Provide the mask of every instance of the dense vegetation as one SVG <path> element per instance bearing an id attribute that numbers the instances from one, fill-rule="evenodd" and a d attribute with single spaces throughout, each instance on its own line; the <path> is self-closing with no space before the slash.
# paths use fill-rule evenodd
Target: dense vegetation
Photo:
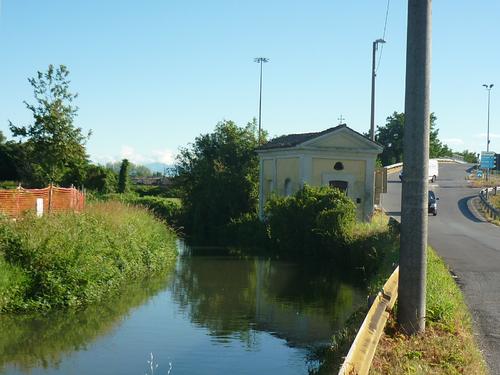
<path id="1" fill-rule="evenodd" d="M 156 220 L 143 209 L 129 207 L 117 202 L 91 204 L 84 213 L 77 214 L 71 213 L 47 215 L 42 218 L 28 217 L 16 222 L 5 219 L 0 220 L 0 310 L 21 310 L 45 308 L 60 306 L 75 306 L 98 300 L 112 291 L 116 290 L 127 280 L 143 278 L 156 273 L 172 263 L 175 257 L 175 234 L 163 224 Z"/>
<path id="2" fill-rule="evenodd" d="M 256 212 L 256 208 L 258 196 L 258 159 L 254 149 L 258 146 L 255 122 L 247 124 L 244 128 L 238 127 L 233 121 L 224 121 L 216 125 L 214 133 L 204 134 L 197 137 L 191 147 L 181 149 L 178 159 L 178 180 L 181 187 L 181 196 L 183 204 L 186 232 L 194 241 L 206 244 L 219 245 L 224 243 L 223 236 L 230 221 L 246 213 Z"/>
<path id="3" fill-rule="evenodd" d="M 167 198 L 159 196 L 140 196 L 135 193 L 122 194 L 112 193 L 113 194 L 102 195 L 98 196 L 97 200 L 102 201 L 117 201 L 125 204 L 143 207 L 150 211 L 156 217 L 179 231 L 181 228 L 183 220 L 183 214 L 181 205 L 179 199 L 173 198 Z"/>
<path id="4" fill-rule="evenodd" d="M 341 190 L 324 187 L 310 187 L 306 185 L 295 194 L 289 197 L 282 197 L 276 196 L 270 199 L 265 209 L 268 220 L 269 235 L 273 248 L 281 254 L 312 255 L 321 255 L 347 246 L 352 238 L 352 229 L 355 223 L 356 215 L 356 206 Z"/>
<path id="5" fill-rule="evenodd" d="M 335 266 L 362 270 L 365 277 L 374 274 L 388 257 L 388 249 L 393 249 L 396 238 L 386 218 L 376 214 L 369 223 L 356 221 L 356 209 L 354 203 L 341 191 L 327 187 L 311 187 L 306 185 L 292 196 L 286 197 L 273 196 L 269 199 L 265 209 L 266 219 L 263 223 L 255 214 L 245 214 L 232 221 L 227 228 L 226 245 L 254 249 L 271 257 L 307 259 L 323 259 Z"/>
<path id="6" fill-rule="evenodd" d="M 387 117 L 387 122 L 385 126 L 379 126 L 378 125 L 375 140 L 384 146 L 384 149 L 380 157 L 383 166 L 401 162 L 403 161 L 403 143 L 405 116 L 403 113 L 394 112 L 391 116 Z M 453 152 L 448 146 L 443 144 L 438 138 L 439 131 L 436 125 L 437 118 L 433 112 L 430 116 L 430 135 L 429 154 L 430 158 L 447 157 L 451 157 Z"/>

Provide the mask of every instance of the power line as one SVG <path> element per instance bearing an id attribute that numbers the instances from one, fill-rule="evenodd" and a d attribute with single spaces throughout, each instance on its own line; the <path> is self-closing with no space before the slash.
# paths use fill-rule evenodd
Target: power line
<path id="1" fill-rule="evenodd" d="M 388 17 L 390 5 L 390 0 L 387 0 L 387 2 L 385 18 L 383 33 L 382 40 L 385 40 L 387 27 Z M 378 72 L 378 71 L 382 56 L 384 45 L 382 44 L 380 51 L 379 58 L 375 72 L 375 73 Z"/>

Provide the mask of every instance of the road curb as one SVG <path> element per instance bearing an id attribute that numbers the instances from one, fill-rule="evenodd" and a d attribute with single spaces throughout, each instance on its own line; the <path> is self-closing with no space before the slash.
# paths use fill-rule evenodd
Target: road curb
<path id="1" fill-rule="evenodd" d="M 479 204 L 480 204 L 479 200 L 480 198 L 476 196 L 477 197 L 471 197 L 467 202 L 467 207 L 476 219 L 481 221 L 482 222 L 488 222 L 488 220 L 482 215 L 478 209 Z"/>

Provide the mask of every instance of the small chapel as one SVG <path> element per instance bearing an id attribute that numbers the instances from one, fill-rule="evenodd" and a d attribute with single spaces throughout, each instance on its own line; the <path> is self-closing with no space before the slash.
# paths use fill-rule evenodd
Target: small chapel
<path id="1" fill-rule="evenodd" d="M 259 187 L 259 215 L 263 219 L 266 200 L 273 194 L 284 196 L 292 195 L 305 184 L 312 186 L 328 186 L 335 187 L 343 191 L 356 204 L 358 220 L 368 220 L 373 213 L 374 203 L 374 179 L 377 155 L 382 152 L 384 147 L 350 128 L 345 123 L 319 132 L 286 135 L 275 138 L 257 148 L 260 164 Z"/>

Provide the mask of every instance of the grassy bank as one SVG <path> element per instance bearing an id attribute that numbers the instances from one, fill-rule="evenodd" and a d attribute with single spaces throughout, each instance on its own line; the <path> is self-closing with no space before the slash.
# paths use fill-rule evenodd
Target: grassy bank
<path id="1" fill-rule="evenodd" d="M 487 374 L 486 366 L 473 336 L 471 317 L 465 304 L 462 294 L 443 262 L 431 248 L 428 253 L 427 298 L 427 328 L 425 334 L 408 338 L 399 332 L 392 316 L 386 328 L 386 333 L 380 341 L 372 366 L 371 374 Z"/>
<path id="2" fill-rule="evenodd" d="M 365 261 L 375 259 L 368 269 L 358 270 L 360 276 L 364 276 L 364 284 L 366 288 L 367 295 L 376 295 L 393 271 L 398 260 L 399 252 L 399 243 L 398 230 L 385 214 L 378 212 L 373 216 L 371 221 L 366 223 L 356 223 L 353 228 L 353 242 L 358 248 L 354 253 L 359 253 L 364 249 Z M 345 323 L 342 329 L 333 334 L 330 346 L 327 350 L 321 352 L 322 363 L 319 369 L 310 374 L 330 374 L 337 373 L 368 311 L 367 303 L 353 313 Z"/>
<path id="3" fill-rule="evenodd" d="M 162 223 L 153 218 L 146 210 L 129 206 L 116 202 L 93 203 L 81 214 L 68 213 L 44 216 L 43 218 L 28 217 L 16 222 L 4 218 L 0 220 L 0 311 L 30 310 L 66 306 L 77 306 L 98 300 L 116 290 L 128 280 L 140 279 L 164 269 L 175 260 L 175 234 Z"/>
<path id="4" fill-rule="evenodd" d="M 492 204 L 492 205 L 498 209 L 500 209 L 500 195 L 492 195 L 489 197 Z"/>

